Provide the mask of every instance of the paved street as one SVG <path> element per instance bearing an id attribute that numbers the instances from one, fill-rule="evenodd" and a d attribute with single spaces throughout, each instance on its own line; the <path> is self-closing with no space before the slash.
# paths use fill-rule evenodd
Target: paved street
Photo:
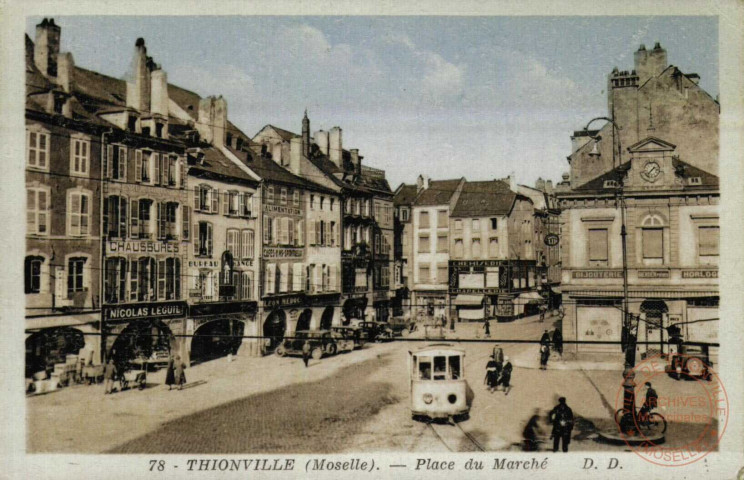
<path id="1" fill-rule="evenodd" d="M 421 347 L 422 343 L 396 342 L 366 346 L 364 350 L 311 362 L 306 370 L 299 358 L 248 358 L 239 356 L 230 364 L 224 358 L 187 369 L 189 385 L 182 391 L 169 391 L 163 383 L 164 372 L 151 373 L 146 391 L 130 390 L 104 397 L 102 386 L 77 386 L 28 399 L 29 452 L 192 453 L 231 453 L 252 452 L 275 453 L 387 451 L 448 451 L 435 432 L 424 423 L 410 419 L 407 364 L 408 349 Z M 488 450 L 518 449 L 524 425 L 538 407 L 542 417 L 553 407 L 559 396 L 565 396 L 578 418 L 572 449 L 617 451 L 628 448 L 595 442 L 596 428 L 608 428 L 620 382 L 620 371 L 541 370 L 516 366 L 512 379 L 513 388 L 506 397 L 502 392 L 488 393 L 481 381 L 492 343 L 466 343 L 466 376 L 475 393 L 470 419 L 460 425 Z M 534 316 L 508 324 L 492 324 L 492 338 L 538 338 L 550 322 L 540 323 Z M 669 424 L 668 445 L 682 445 L 700 432 L 702 425 Z M 687 382 L 676 382 L 664 376 L 654 383 L 660 395 L 681 394 L 692 385 Z M 537 348 L 535 344 L 503 344 L 506 354 L 515 357 Z M 456 336 L 468 337 L 483 336 L 478 324 L 459 324 Z"/>

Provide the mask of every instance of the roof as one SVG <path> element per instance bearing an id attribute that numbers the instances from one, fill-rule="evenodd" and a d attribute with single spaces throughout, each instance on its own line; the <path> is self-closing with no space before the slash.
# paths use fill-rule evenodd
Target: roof
<path id="1" fill-rule="evenodd" d="M 451 180 L 433 180 L 429 181 L 429 188 L 422 190 L 413 203 L 414 206 L 427 206 L 447 204 L 456 191 L 462 180 L 463 179 L 455 179 Z"/>
<path id="2" fill-rule="evenodd" d="M 684 178 L 699 177 L 701 180 L 700 184 L 692 185 L 687 184 L 683 186 L 683 190 L 693 190 L 702 187 L 719 187 L 719 177 L 704 171 L 685 162 L 673 157 L 672 162 L 675 169 L 676 173 Z M 605 186 L 605 182 L 611 180 L 618 181 L 622 176 L 624 171 L 630 168 L 630 160 L 621 165 L 591 180 L 584 184 L 573 189 L 575 191 L 588 191 L 597 190 L 606 191 Z"/>
<path id="3" fill-rule="evenodd" d="M 213 174 L 227 176 L 243 180 L 255 184 L 259 183 L 218 149 L 213 147 L 201 148 L 204 155 L 203 162 L 191 166 L 190 170 L 202 171 Z"/>
<path id="4" fill-rule="evenodd" d="M 517 197 L 517 193 L 510 190 L 510 186 L 505 182 L 498 180 L 490 181 L 466 182 L 463 187 L 461 194 L 450 216 L 453 217 L 466 217 L 496 215 L 508 215 L 510 212 Z"/>
<path id="5" fill-rule="evenodd" d="M 411 205 L 415 199 L 417 195 L 417 186 L 413 185 L 401 184 L 396 191 L 393 201 L 395 206 L 407 205 Z"/>

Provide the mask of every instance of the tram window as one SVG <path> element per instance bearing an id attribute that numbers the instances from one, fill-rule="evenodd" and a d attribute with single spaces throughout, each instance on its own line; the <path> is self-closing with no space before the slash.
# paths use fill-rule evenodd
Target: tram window
<path id="1" fill-rule="evenodd" d="M 446 380 L 446 356 L 435 356 L 434 359 L 434 380 Z"/>
<path id="2" fill-rule="evenodd" d="M 419 378 L 422 380 L 431 380 L 431 363 L 429 359 L 419 359 Z"/>
<path id="3" fill-rule="evenodd" d="M 460 378 L 460 356 L 450 356 L 449 361 L 451 376 L 452 380 Z"/>

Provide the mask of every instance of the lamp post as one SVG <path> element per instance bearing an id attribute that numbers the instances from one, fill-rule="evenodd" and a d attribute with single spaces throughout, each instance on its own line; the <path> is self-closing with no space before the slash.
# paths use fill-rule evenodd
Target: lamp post
<path id="1" fill-rule="evenodd" d="M 612 118 L 604 117 L 596 117 L 588 122 L 584 130 L 588 132 L 592 123 L 599 120 L 604 120 L 612 125 L 613 143 L 612 149 L 613 167 L 620 175 L 616 192 L 616 205 L 620 208 L 621 218 L 622 269 L 623 287 L 623 302 L 622 345 L 625 355 L 623 377 L 623 417 L 620 427 L 623 432 L 627 433 L 633 428 L 635 411 L 635 386 L 633 369 L 635 365 L 636 335 L 633 318 L 629 311 L 627 251 L 626 207 L 624 195 L 624 175 L 628 168 L 623 166 L 619 132 L 621 129 Z M 599 156 L 596 143 L 590 155 Z M 594 136 L 595 142 L 599 141 L 602 137 Z M 614 135 L 617 130 L 617 137 Z M 622 167 L 621 171 L 618 167 Z"/>

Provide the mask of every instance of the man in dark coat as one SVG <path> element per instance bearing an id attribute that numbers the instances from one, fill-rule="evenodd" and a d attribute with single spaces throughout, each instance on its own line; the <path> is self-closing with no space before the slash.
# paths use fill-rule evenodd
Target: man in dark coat
<path id="1" fill-rule="evenodd" d="M 549 345 L 551 341 L 550 336 L 550 335 L 547 329 L 546 329 L 543 334 L 540 340 L 540 344 L 543 345 Z"/>
<path id="2" fill-rule="evenodd" d="M 484 325 L 485 335 L 485 336 L 490 338 L 490 323 L 488 319 L 485 319 Z"/>
<path id="3" fill-rule="evenodd" d="M 112 393 L 113 389 L 114 380 L 117 374 L 117 369 L 114 362 L 113 358 L 110 358 L 104 369 L 105 394 L 109 394 Z"/>
<path id="4" fill-rule="evenodd" d="M 170 356 L 168 362 L 166 373 L 165 383 L 169 386 L 169 390 L 171 390 L 173 385 L 176 384 L 175 375 L 174 359 L 173 356 Z"/>
<path id="5" fill-rule="evenodd" d="M 566 397 L 559 397 L 559 403 L 551 411 L 549 415 L 549 419 L 553 426 L 551 437 L 553 438 L 553 452 L 557 452 L 562 439 L 562 451 L 567 452 L 571 437 L 571 433 L 574 425 L 574 418 L 572 410 L 566 403 Z"/>
<path id="6" fill-rule="evenodd" d="M 500 372 L 499 380 L 498 381 L 497 386 L 503 386 L 503 390 L 506 396 L 508 394 L 510 387 L 510 380 L 513 369 L 513 367 L 509 360 L 509 356 L 504 356 L 504 362 Z"/>
<path id="7" fill-rule="evenodd" d="M 563 344 L 562 333 L 560 329 L 556 328 L 553 333 L 553 344 L 554 348 L 558 353 L 558 354 L 562 356 L 562 350 Z"/>
<path id="8" fill-rule="evenodd" d="M 492 354 L 488 363 L 487 362 L 485 381 L 487 385 L 489 392 L 493 392 L 497 385 L 498 377 L 499 376 L 498 365 L 493 355 Z"/>
<path id="9" fill-rule="evenodd" d="M 310 345 L 308 341 L 305 341 L 302 348 L 302 357 L 305 367 L 308 367 L 310 357 L 311 353 L 311 349 Z"/>

